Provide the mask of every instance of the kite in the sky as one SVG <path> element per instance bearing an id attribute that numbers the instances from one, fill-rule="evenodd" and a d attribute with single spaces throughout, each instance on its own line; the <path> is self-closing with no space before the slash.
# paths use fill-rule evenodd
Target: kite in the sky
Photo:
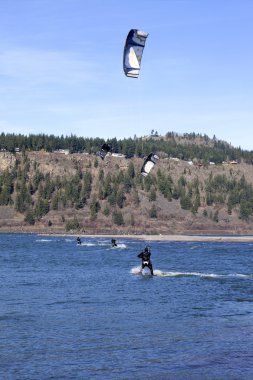
<path id="1" fill-rule="evenodd" d="M 143 176 L 147 176 L 153 167 L 157 162 L 159 159 L 160 158 L 156 155 L 152 153 L 151 152 L 145 160 L 141 169 L 141 173 Z"/>
<path id="2" fill-rule="evenodd" d="M 123 59 L 123 68 L 124 72 L 127 77 L 138 78 L 139 75 L 142 56 L 146 40 L 148 36 L 148 33 L 135 29 L 131 29 L 129 32 L 125 43 Z"/>
<path id="3" fill-rule="evenodd" d="M 101 158 L 103 161 L 108 152 L 110 152 L 112 150 L 110 145 L 109 145 L 105 143 L 104 143 L 101 148 L 101 150 L 96 153 L 100 158 L 101 156 Z"/>

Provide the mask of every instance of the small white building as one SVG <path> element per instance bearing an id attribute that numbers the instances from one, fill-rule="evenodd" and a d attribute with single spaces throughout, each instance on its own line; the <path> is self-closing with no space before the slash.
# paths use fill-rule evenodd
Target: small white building
<path id="1" fill-rule="evenodd" d="M 68 155 L 69 153 L 69 149 L 58 149 L 53 152 L 55 153 Z"/>
<path id="2" fill-rule="evenodd" d="M 120 153 L 112 153 L 111 155 L 112 157 L 125 158 L 125 155 Z"/>

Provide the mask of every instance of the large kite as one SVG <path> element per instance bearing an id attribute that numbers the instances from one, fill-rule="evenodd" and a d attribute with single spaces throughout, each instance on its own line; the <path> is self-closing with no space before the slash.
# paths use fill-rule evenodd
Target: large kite
<path id="1" fill-rule="evenodd" d="M 145 160 L 141 169 L 141 173 L 143 176 L 147 176 L 153 167 L 157 162 L 159 159 L 160 158 L 156 155 L 152 153 L 151 152 Z"/>
<path id="2" fill-rule="evenodd" d="M 112 149 L 110 145 L 106 143 L 104 143 L 101 148 L 102 149 L 95 154 L 100 157 L 101 157 L 101 158 L 103 161 L 108 152 L 111 152 Z"/>
<path id="3" fill-rule="evenodd" d="M 125 44 L 123 58 L 123 68 L 124 72 L 127 77 L 138 78 L 140 70 L 142 56 L 146 40 L 148 36 L 148 33 L 135 29 L 131 29 L 128 34 Z"/>

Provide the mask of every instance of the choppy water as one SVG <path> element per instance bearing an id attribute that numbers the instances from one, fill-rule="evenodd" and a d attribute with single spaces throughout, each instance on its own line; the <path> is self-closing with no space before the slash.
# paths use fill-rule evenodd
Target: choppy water
<path id="1" fill-rule="evenodd" d="M 167 277 L 146 277 L 134 274 L 139 263 L 137 255 L 144 246 L 144 242 L 133 240 L 119 240 L 120 249 L 110 249 L 110 239 L 83 239 L 82 246 L 77 246 L 74 238 L 58 237 L 44 237 L 33 235 L 12 235 L 2 234 L 0 241 L 0 379 L 7 379 L 205 379 L 253 379 L 253 243 L 151 242 L 152 258 L 156 273 L 167 272 Z"/>

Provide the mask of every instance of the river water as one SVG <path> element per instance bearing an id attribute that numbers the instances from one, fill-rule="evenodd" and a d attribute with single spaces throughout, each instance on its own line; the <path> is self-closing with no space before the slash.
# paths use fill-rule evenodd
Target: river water
<path id="1" fill-rule="evenodd" d="M 138 240 L 118 239 L 118 249 L 111 249 L 109 238 L 82 238 L 82 246 L 77 246 L 74 237 L 47 237 L 36 235 L 0 234 L 0 378 L 8 380 L 37 379 L 192 379 L 253 379 L 253 243 L 197 242 L 144 242 Z M 150 243 L 156 277 L 136 275 L 140 261 L 136 256 L 144 247 L 146 243 Z M 161 277 L 162 272 L 167 276 Z"/>

